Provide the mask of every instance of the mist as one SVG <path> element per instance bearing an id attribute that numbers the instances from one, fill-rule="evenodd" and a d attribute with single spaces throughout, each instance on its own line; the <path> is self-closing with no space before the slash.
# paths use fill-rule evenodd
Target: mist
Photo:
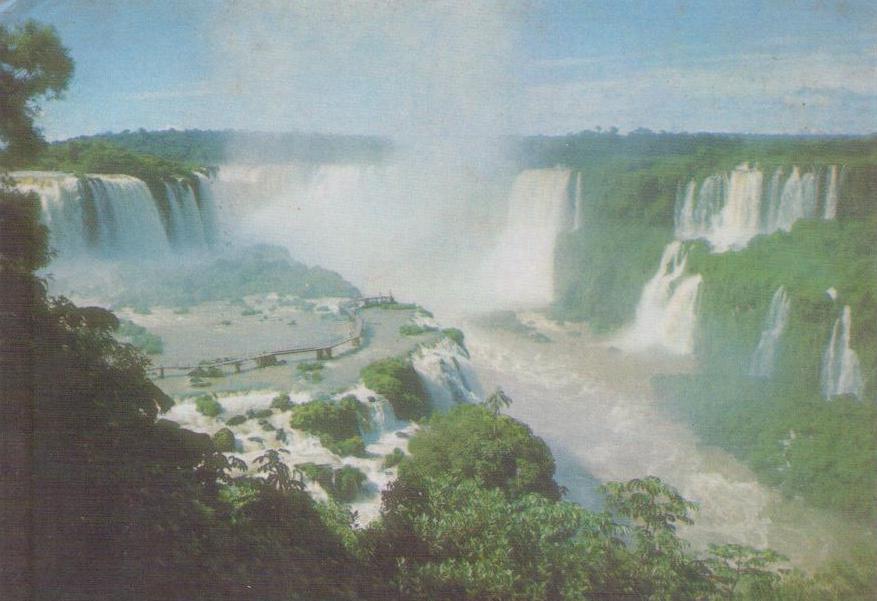
<path id="1" fill-rule="evenodd" d="M 264 3 L 258 12 L 232 3 L 214 15 L 212 32 L 215 54 L 212 76 L 219 91 L 247 105 L 265 131 L 275 131 L 275 123 L 294 124 L 303 131 L 329 122 L 329 133 L 389 136 L 395 148 L 391 159 L 376 165 L 273 166 L 273 184 L 246 188 L 259 210 L 242 213 L 233 229 L 240 242 L 264 241 L 286 245 L 298 259 L 334 268 L 366 290 L 397 290 L 429 300 L 450 303 L 462 296 L 472 299 L 486 254 L 503 220 L 502 203 L 509 191 L 514 174 L 505 141 L 518 123 L 521 89 L 513 67 L 521 60 L 516 43 L 523 14 L 522 4 L 485 1 L 462 3 L 302 2 L 293 6 L 280 1 Z M 229 163 L 220 172 L 219 198 L 224 183 L 239 193 L 242 180 L 255 181 L 256 173 L 234 166 L 248 161 L 248 145 L 242 142 L 225 148 Z"/>

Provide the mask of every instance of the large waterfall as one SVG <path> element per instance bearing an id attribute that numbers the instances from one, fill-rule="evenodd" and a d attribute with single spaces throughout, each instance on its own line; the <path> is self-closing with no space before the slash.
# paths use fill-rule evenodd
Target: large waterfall
<path id="1" fill-rule="evenodd" d="M 699 274 L 686 274 L 687 250 L 682 241 L 674 241 L 665 248 L 657 272 L 645 286 L 636 310 L 636 317 L 633 326 L 623 334 L 620 343 L 623 347 L 633 350 L 653 348 L 662 348 L 672 353 L 682 355 L 691 353 L 694 347 L 697 316 L 697 304 L 702 278 Z"/>
<path id="2" fill-rule="evenodd" d="M 143 181 L 126 175 L 89 175 L 81 177 L 51 172 L 18 172 L 12 174 L 18 189 L 39 194 L 42 210 L 42 218 L 50 231 L 50 244 L 62 258 L 70 258 L 85 254 L 117 258 L 161 257 L 175 248 L 202 248 L 215 239 L 213 208 L 208 182 L 199 180 L 198 195 L 189 185 L 174 181 L 165 184 L 165 198 L 157 200 Z M 166 202 L 167 211 L 161 211 L 162 201 Z"/>
<path id="3" fill-rule="evenodd" d="M 790 308 L 790 300 L 785 288 L 781 286 L 777 289 L 772 298 L 758 344 L 752 356 L 749 375 L 767 378 L 772 376 L 774 371 L 780 338 L 786 327 L 788 320 Z"/>
<path id="4" fill-rule="evenodd" d="M 555 243 L 560 232 L 576 222 L 572 212 L 577 214 L 581 209 L 576 203 L 578 184 L 570 191 L 571 171 L 563 169 L 540 169 L 522 171 L 515 180 L 509 197 L 506 223 L 495 247 L 486 260 L 485 280 L 492 283 L 491 295 L 501 304 L 516 305 L 545 306 L 553 300 Z"/>
<path id="5" fill-rule="evenodd" d="M 708 176 L 700 186 L 692 180 L 680 193 L 676 209 L 676 237 L 681 240 L 706 239 L 716 252 L 744 248 L 755 235 L 772 233 L 779 230 L 789 231 L 798 219 L 821 217 L 832 220 L 836 214 L 838 194 L 838 169 L 835 165 L 826 170 L 824 190 L 820 189 L 820 171 L 813 170 L 802 173 L 798 167 L 793 167 L 787 175 L 782 168 L 775 170 L 766 184 L 763 172 L 759 168 L 743 164 L 728 174 Z"/>
<path id="6" fill-rule="evenodd" d="M 850 346 L 851 318 L 851 308 L 846 304 L 834 325 L 829 343 L 824 353 L 821 378 L 823 396 L 827 399 L 840 395 L 851 394 L 861 398 L 864 391 L 864 385 L 858 356 Z"/>

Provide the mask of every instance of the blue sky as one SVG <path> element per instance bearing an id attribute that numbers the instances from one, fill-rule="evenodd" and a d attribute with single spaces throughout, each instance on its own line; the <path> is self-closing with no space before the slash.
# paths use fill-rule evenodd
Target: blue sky
<path id="1" fill-rule="evenodd" d="M 64 100 L 46 104 L 41 122 L 50 138 L 121 129 L 226 128 L 455 137 L 496 132 L 560 134 L 599 126 L 677 131 L 804 132 L 859 133 L 877 131 L 877 3 L 866 0 L 681 1 L 453 0 L 435 1 L 233 0 L 0 0 L 0 16 L 6 23 L 30 17 L 54 24 L 77 63 L 76 77 Z"/>

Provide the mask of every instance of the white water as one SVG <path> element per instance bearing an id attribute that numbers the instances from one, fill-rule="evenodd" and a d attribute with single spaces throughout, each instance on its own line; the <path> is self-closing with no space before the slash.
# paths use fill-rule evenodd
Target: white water
<path id="1" fill-rule="evenodd" d="M 752 376 L 768 378 L 772 376 L 775 368 L 780 339 L 787 325 L 790 308 L 790 300 L 785 288 L 781 286 L 777 289 L 772 298 L 758 344 L 751 359 L 750 372 Z"/>
<path id="2" fill-rule="evenodd" d="M 571 171 L 564 169 L 535 169 L 522 171 L 515 179 L 509 198 L 506 222 L 496 245 L 485 262 L 484 281 L 490 297 L 496 300 L 497 306 L 543 306 L 552 302 L 554 281 L 554 250 L 558 234 L 575 221 L 570 214 L 569 190 Z"/>
<path id="3" fill-rule="evenodd" d="M 849 306 L 845 305 L 840 315 L 833 326 L 831 337 L 823 357 L 822 376 L 822 388 L 823 396 L 827 399 L 840 395 L 851 394 L 859 398 L 862 397 L 864 386 L 859 359 L 856 353 L 850 346 L 851 318 L 851 311 Z"/>
<path id="4" fill-rule="evenodd" d="M 198 183 L 206 193 L 209 218 L 205 218 L 197 205 L 192 189 L 180 183 L 166 184 L 170 210 L 169 222 L 166 229 L 156 202 L 146 184 L 137 178 L 123 175 L 89 175 L 79 178 L 67 174 L 51 172 L 17 172 L 12 174 L 20 191 L 36 192 L 40 197 L 43 221 L 50 229 L 50 245 L 57 250 L 61 259 L 73 259 L 82 255 L 136 259 L 162 257 L 168 254 L 172 247 L 191 248 L 204 248 L 210 237 L 214 237 L 214 230 L 208 219 L 214 219 L 209 184 L 206 179 Z"/>
<path id="5" fill-rule="evenodd" d="M 761 234 L 769 234 L 779 230 L 789 231 L 797 220 L 819 216 L 832 220 L 836 214 L 838 195 L 837 166 L 830 167 L 826 174 L 827 183 L 824 194 L 820 194 L 818 172 L 809 171 L 802 174 L 798 167 L 793 167 L 788 177 L 781 168 L 775 171 L 766 186 L 763 173 L 758 167 L 742 164 L 728 174 L 719 174 L 705 178 L 700 187 L 692 180 L 681 193 L 677 202 L 675 233 L 678 240 L 706 239 L 717 253 L 744 248 L 754 236 Z"/>
<path id="6" fill-rule="evenodd" d="M 165 188 L 171 213 L 170 226 L 170 240 L 176 248 L 203 248 L 206 243 L 205 233 L 200 210 L 197 204 L 192 188 L 180 182 L 165 182 Z"/>
<path id="7" fill-rule="evenodd" d="M 413 169 L 413 165 L 305 164 L 229 165 L 221 167 L 214 188 L 222 229 L 230 229 L 241 242 L 265 241 L 286 246 L 297 259 L 339 271 L 361 288 L 370 291 L 407 290 L 415 297 L 446 306 L 531 306 L 550 303 L 553 294 L 554 248 L 558 233 L 574 224 L 575 200 L 570 171 L 562 169 L 527 170 L 513 176 L 480 177 L 476 172 L 463 175 Z"/>
<path id="8" fill-rule="evenodd" d="M 482 394 L 468 357 L 457 344 L 446 338 L 434 345 L 418 349 L 412 356 L 412 364 L 428 393 L 435 409 L 445 412 L 460 403 L 479 403 Z"/>
<path id="9" fill-rule="evenodd" d="M 576 176 L 575 197 L 573 223 L 573 230 L 578 230 L 582 227 L 584 219 L 584 213 L 583 215 L 585 201 L 583 184 L 582 171 L 577 171 Z"/>
<path id="10" fill-rule="evenodd" d="M 697 304 L 702 278 L 699 274 L 686 274 L 687 250 L 681 241 L 673 241 L 666 247 L 661 258 L 658 270 L 645 286 L 637 307 L 634 324 L 622 334 L 618 344 L 627 350 L 644 350 L 656 347 L 678 355 L 690 354 L 694 350 L 697 318 Z"/>

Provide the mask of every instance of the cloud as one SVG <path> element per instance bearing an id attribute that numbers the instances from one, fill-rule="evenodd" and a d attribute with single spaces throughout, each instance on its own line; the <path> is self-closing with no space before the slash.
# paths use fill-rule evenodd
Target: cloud
<path id="1" fill-rule="evenodd" d="M 208 82 L 194 82 L 183 86 L 160 90 L 142 91 L 125 94 L 121 97 L 127 100 L 144 101 L 205 97 L 215 93 L 211 88 Z"/>
<path id="2" fill-rule="evenodd" d="M 532 118 L 527 131 L 533 133 L 545 130 L 560 133 L 591 127 L 615 125 L 625 129 L 645 126 L 653 129 L 770 132 L 824 131 L 829 132 L 872 131 L 875 127 L 873 119 L 877 109 L 877 55 L 834 55 L 824 52 L 790 54 L 752 53 L 644 67 L 628 64 L 619 66 L 610 77 L 595 69 L 592 73 L 577 73 L 577 78 L 530 86 L 527 92 L 527 109 Z"/>

